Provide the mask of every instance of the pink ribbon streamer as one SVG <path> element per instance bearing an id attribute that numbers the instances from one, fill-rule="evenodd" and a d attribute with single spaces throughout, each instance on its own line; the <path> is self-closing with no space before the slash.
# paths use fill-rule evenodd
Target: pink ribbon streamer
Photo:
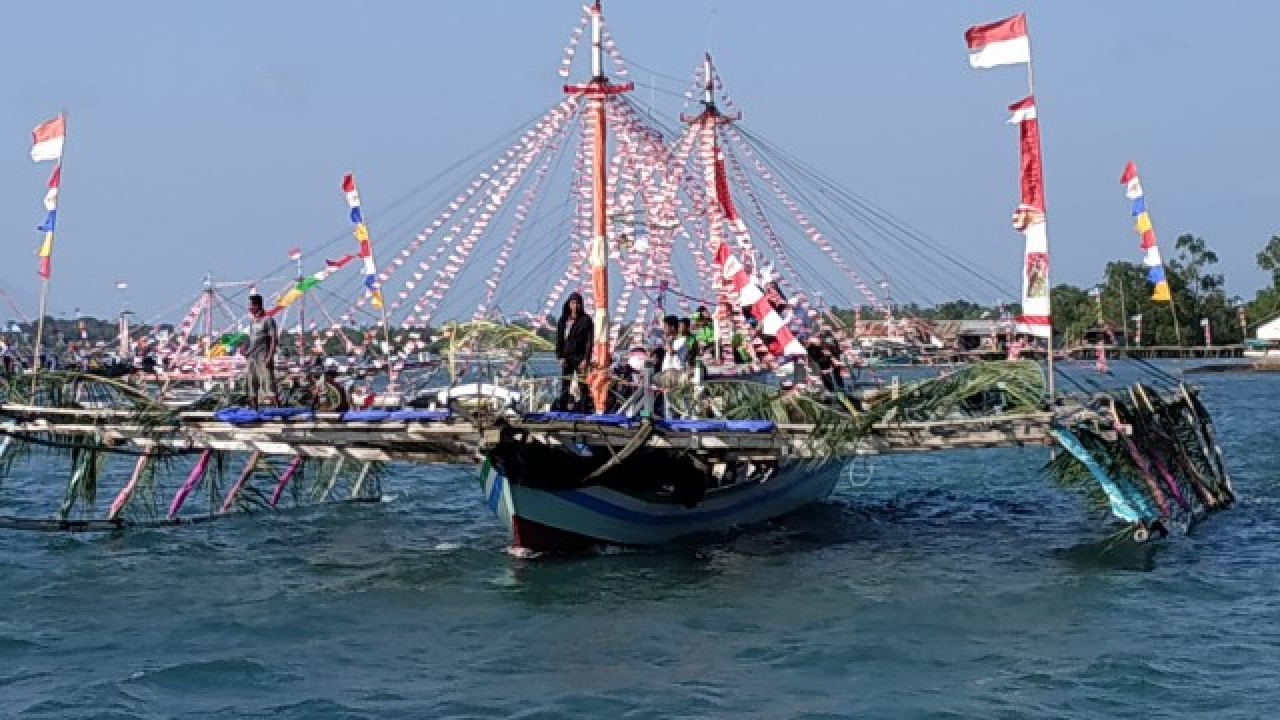
<path id="1" fill-rule="evenodd" d="M 203 451 L 187 479 L 175 495 L 171 504 L 168 515 L 168 519 L 174 519 L 177 515 L 188 496 L 203 479 L 207 470 L 213 451 L 209 449 Z"/>
<path id="2" fill-rule="evenodd" d="M 270 500 L 270 507 L 274 508 L 277 507 L 278 503 L 287 484 L 301 465 L 303 461 L 301 454 L 293 457 L 283 474 L 281 475 Z"/>

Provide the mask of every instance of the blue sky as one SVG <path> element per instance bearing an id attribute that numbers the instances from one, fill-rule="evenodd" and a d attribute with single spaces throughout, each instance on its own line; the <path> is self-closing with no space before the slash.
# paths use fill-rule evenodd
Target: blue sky
<path id="1" fill-rule="evenodd" d="M 32 313 L 37 295 L 34 252 L 47 167 L 28 159 L 30 127 L 67 107 L 69 130 L 50 311 L 113 314 L 123 299 L 114 282 L 128 280 L 128 301 L 148 318 L 191 298 L 206 270 L 226 279 L 257 278 L 282 264 L 291 246 L 319 247 L 348 231 L 338 179 L 355 170 L 370 212 L 559 101 L 561 79 L 554 73 L 580 4 L 568 1 L 492 0 L 485 2 L 100 2 L 14 3 L 0 32 L 0 165 L 1 286 Z M 1139 258 L 1118 176 L 1126 159 L 1137 160 L 1165 254 L 1179 232 L 1200 233 L 1219 252 L 1231 292 L 1249 296 L 1267 280 L 1252 259 L 1271 234 L 1279 232 L 1280 100 L 1269 86 L 1277 68 L 1273 37 L 1280 8 L 1268 3 L 1237 3 L 1229 13 L 1198 2 L 1063 3 L 951 2 L 888 3 L 673 0 L 611 0 L 604 9 L 623 55 L 659 74 L 685 78 L 709 43 L 748 127 L 903 218 L 982 269 L 1015 278 L 1021 241 L 1007 221 L 1016 201 L 1016 131 L 1005 123 L 1005 106 L 1026 92 L 1021 69 L 969 70 L 962 37 L 965 26 L 1028 11 L 1044 142 L 1047 199 L 1056 280 L 1082 284 L 1098 278 L 1104 260 Z M 658 79 L 659 92 L 636 91 L 661 114 L 679 112 L 672 82 Z M 381 238 L 373 215 L 375 246 L 398 247 L 413 233 Z"/>

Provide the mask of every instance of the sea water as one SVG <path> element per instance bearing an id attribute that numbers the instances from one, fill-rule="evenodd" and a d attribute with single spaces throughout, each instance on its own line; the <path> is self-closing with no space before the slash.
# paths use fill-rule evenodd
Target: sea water
<path id="1" fill-rule="evenodd" d="M 851 466 L 832 501 L 776 522 L 704 543 L 650 551 L 615 551 L 568 559 L 524 559 L 508 554 L 506 533 L 485 509 L 472 470 L 401 468 L 384 482 L 384 503 L 329 506 L 178 528 L 89 536 L 0 533 L 0 718 L 702 718 L 1274 717 L 1280 693 L 1280 487 L 1280 375 L 1197 376 L 1215 418 L 1242 502 L 1185 535 L 1171 537 L 1145 569 L 1114 565 L 1072 548 L 1104 537 L 1112 526 L 1038 475 L 1049 451 L 1039 448 L 882 458 Z M 65 461 L 21 462 L 0 486 L 0 509 L 49 512 L 65 488 Z M 117 458 L 112 472 L 128 473 L 128 462 Z"/>

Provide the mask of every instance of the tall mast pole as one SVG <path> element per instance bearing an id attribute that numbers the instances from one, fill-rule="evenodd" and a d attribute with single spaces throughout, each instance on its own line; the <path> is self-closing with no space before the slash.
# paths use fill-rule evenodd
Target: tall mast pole
<path id="1" fill-rule="evenodd" d="M 298 300 L 299 305 L 298 312 L 298 336 L 297 340 L 298 352 L 298 360 L 300 367 L 304 361 L 306 347 L 305 342 L 305 311 L 306 295 L 304 292 Z M 299 253 L 296 260 L 296 269 L 297 283 L 303 282 L 302 259 L 301 253 Z"/>
<path id="2" fill-rule="evenodd" d="M 214 286 L 211 274 L 206 274 L 205 279 L 204 299 L 205 323 L 205 345 L 204 350 L 206 354 L 212 347 L 213 339 L 214 317 Z"/>
<path id="3" fill-rule="evenodd" d="M 41 367 L 41 349 L 45 315 L 46 313 L 49 278 L 42 278 L 41 291 L 39 302 L 39 308 L 33 347 L 32 384 L 32 405 L 37 404 L 36 394 L 38 387 L 38 377 Z"/>
<path id="4" fill-rule="evenodd" d="M 1052 403 L 1056 393 L 1055 388 L 1056 384 L 1054 358 L 1054 335 L 1051 304 L 1050 307 L 1047 343 L 1047 363 L 1046 367 L 1047 377 L 1047 390 L 1049 402 Z M 1034 87 L 1033 58 L 1028 45 L 1027 72 L 1028 96 L 1034 99 Z M 1045 285 L 1051 303 L 1052 288 L 1051 275 L 1052 263 L 1048 262 L 1045 268 Z M 1045 221 L 1047 224 L 1047 208 L 1039 208 L 1045 215 Z M 1048 251 L 1046 238 L 1045 252 L 1047 256 Z M 1043 158 L 1042 150 L 1040 150 L 1041 158 Z M 1043 165 L 1040 171 L 1043 175 Z"/>
<path id="5" fill-rule="evenodd" d="M 630 91 L 634 84 L 611 85 L 603 70 L 603 20 L 600 0 L 596 1 L 589 9 L 592 35 L 591 78 L 585 85 L 564 85 L 565 93 L 584 96 L 587 100 L 593 129 L 592 156 L 592 235 L 589 258 L 592 276 L 592 287 L 595 304 L 594 339 L 589 384 L 596 412 L 603 412 L 606 404 L 612 361 L 609 340 L 611 322 L 609 312 L 608 251 L 606 233 L 607 201 L 606 194 L 606 136 L 607 128 L 605 102 L 608 96 Z"/>
<path id="6" fill-rule="evenodd" d="M 710 208 L 707 216 L 708 232 L 713 258 L 720 244 L 728 242 L 721 223 L 735 223 L 728 206 L 727 185 L 724 186 L 725 196 L 721 197 L 723 177 L 723 159 L 719 145 L 718 125 L 731 123 L 741 117 L 740 113 L 727 115 L 718 108 L 715 99 L 715 75 L 712 57 L 709 51 L 704 53 L 703 74 L 702 112 L 696 116 L 690 117 L 681 116 L 682 121 L 692 125 L 697 125 L 702 132 L 709 130 L 710 160 L 704 169 L 705 193 L 712 206 L 720 208 L 719 214 Z M 730 299 L 729 283 L 717 272 L 712 286 L 717 298 L 715 316 L 720 329 L 716 334 L 716 357 L 721 358 L 722 347 L 732 345 L 732 314 L 724 310 L 726 300 L 732 305 L 734 301 Z"/>
<path id="7" fill-rule="evenodd" d="M 41 249 L 41 262 L 50 264 L 41 266 L 41 292 L 39 300 L 39 308 L 34 339 L 31 394 L 31 404 L 35 405 L 37 401 L 38 377 L 41 367 L 41 348 L 45 317 L 47 310 L 47 302 L 51 273 L 50 269 L 53 242 L 56 231 L 56 218 L 53 225 L 48 229 L 45 244 Z M 54 172 L 58 178 L 57 193 L 57 203 L 61 198 L 61 169 L 65 155 L 66 137 L 66 119 L 67 113 L 65 109 L 58 114 L 63 123 L 63 146 L 58 155 Z M 52 208 L 56 211 L 57 205 Z"/>

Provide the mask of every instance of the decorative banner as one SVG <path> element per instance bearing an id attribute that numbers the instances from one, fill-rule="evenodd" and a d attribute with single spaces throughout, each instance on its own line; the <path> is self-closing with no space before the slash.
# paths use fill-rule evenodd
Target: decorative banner
<path id="1" fill-rule="evenodd" d="M 342 188 L 350 209 L 350 219 L 354 226 L 353 234 L 358 244 L 358 256 L 362 258 L 365 272 L 365 287 L 374 308 L 382 308 L 383 302 L 380 287 L 378 282 L 376 265 L 373 258 L 369 234 L 362 213 L 360 200 L 353 175 L 348 173 L 343 179 Z"/>
<path id="2" fill-rule="evenodd" d="M 730 125 L 727 131 L 737 145 L 751 162 L 758 176 L 768 182 L 774 193 L 788 210 L 811 242 L 830 258 L 834 265 L 848 277 L 860 294 L 874 307 L 888 315 L 889 309 L 886 303 L 876 295 L 860 276 L 841 256 L 831 244 L 800 209 L 798 204 L 783 188 L 776 175 L 751 149 L 750 144 L 746 142 L 736 128 Z"/>
<path id="3" fill-rule="evenodd" d="M 349 254 L 338 260 L 326 260 L 326 268 L 300 280 L 277 300 L 273 308 L 266 312 L 267 317 L 273 317 L 294 303 L 306 293 L 318 285 L 339 269 L 343 267 L 357 256 Z"/>
<path id="4" fill-rule="evenodd" d="M 748 308 L 753 317 L 758 321 L 762 334 L 775 338 L 769 345 L 769 352 L 776 357 L 793 356 L 805 356 L 806 351 L 780 317 L 766 292 L 753 280 L 749 277 L 740 260 L 730 252 L 727 244 L 722 244 L 717 248 L 714 260 L 724 281 L 730 286 L 737 295 L 737 304 L 743 308 Z"/>
<path id="5" fill-rule="evenodd" d="M 1126 164 L 1120 181 L 1126 188 L 1126 196 L 1132 201 L 1131 216 L 1135 218 L 1134 228 L 1140 237 L 1140 248 L 1143 252 L 1143 264 L 1147 269 L 1148 282 L 1152 287 L 1152 300 L 1156 302 L 1171 302 L 1171 295 L 1153 227 L 1146 206 L 1144 193 L 1134 163 L 1131 161 Z"/>
<path id="6" fill-rule="evenodd" d="M 1018 319 L 1018 331 L 1046 338 L 1051 337 L 1051 317 L 1048 252 L 1039 128 L 1033 96 L 1028 97 L 1008 107 L 1011 113 L 1010 123 L 1020 125 L 1021 202 L 1013 216 L 1013 227 L 1025 236 L 1022 293 L 1022 314 Z"/>

